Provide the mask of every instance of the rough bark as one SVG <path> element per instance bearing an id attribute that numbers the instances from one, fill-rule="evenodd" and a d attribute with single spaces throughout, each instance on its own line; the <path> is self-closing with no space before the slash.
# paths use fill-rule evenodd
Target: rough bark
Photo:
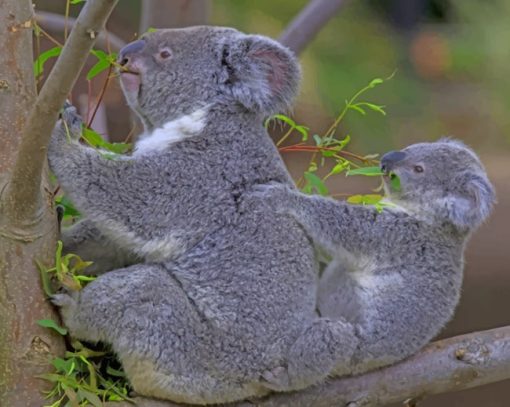
<path id="1" fill-rule="evenodd" d="M 177 28 L 195 25 L 202 25 L 207 23 L 211 3 L 207 0 L 175 0 L 171 1 L 165 0 L 142 0 L 142 7 L 140 29 L 140 33 L 144 32 L 149 28 Z"/>
<path id="2" fill-rule="evenodd" d="M 411 358 L 392 366 L 354 377 L 332 379 L 324 383 L 298 392 L 274 394 L 263 399 L 229 404 L 224 407 L 376 407 L 407 400 L 419 400 L 431 395 L 462 390 L 504 380 L 510 379 L 510 326 L 450 338 L 432 343 Z M 136 405 L 140 407 L 180 407 L 185 405 L 160 401 L 138 399 Z M 112 407 L 127 407 L 129 404 L 108 404 Z M 411 401 L 407 405 L 415 405 Z"/>
<path id="3" fill-rule="evenodd" d="M 42 391 L 50 385 L 35 377 L 50 370 L 49 355 L 63 353 L 63 342 L 46 329 L 39 327 L 35 322 L 40 319 L 56 318 L 54 311 L 44 299 L 34 261 L 34 257 L 49 264 L 55 250 L 56 225 L 46 177 L 42 177 L 46 199 L 42 199 L 33 219 L 13 224 L 6 216 L 5 211 L 0 206 L 0 405 L 16 407 L 39 407 L 44 404 Z M 1 0 L 0 9 L 0 106 L 0 199 L 5 196 L 5 188 L 11 174 L 28 114 L 35 101 L 36 89 L 32 66 L 32 5 L 30 0 Z M 21 208 L 24 202 L 17 202 Z"/>
<path id="4" fill-rule="evenodd" d="M 334 17 L 340 8 L 346 1 L 344 0 L 311 0 L 286 28 L 278 40 L 297 54 L 300 54 L 326 24 L 330 19 Z"/>
<path id="5" fill-rule="evenodd" d="M 0 354 L 0 405 L 12 407 L 39 407 L 45 404 L 41 391 L 48 388 L 49 384 L 36 377 L 49 371 L 51 356 L 64 352 L 63 341 L 49 330 L 38 326 L 36 320 L 56 317 L 53 309 L 44 298 L 34 260 L 50 264 L 55 253 L 56 227 L 52 192 L 48 185 L 45 168 L 47 144 L 58 113 L 80 70 L 100 29 L 116 3 L 116 0 L 88 0 L 60 58 L 37 99 L 32 66 L 32 29 L 34 16 L 30 0 L 1 0 L 0 5 L 0 98 Z"/>

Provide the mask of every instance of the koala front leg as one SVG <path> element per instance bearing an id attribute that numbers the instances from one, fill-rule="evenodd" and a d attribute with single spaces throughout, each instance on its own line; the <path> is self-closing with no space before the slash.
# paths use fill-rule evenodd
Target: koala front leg
<path id="1" fill-rule="evenodd" d="M 255 189 L 253 194 L 264 201 L 266 205 L 278 212 L 293 216 L 315 243 L 333 254 L 341 248 L 358 253 L 370 253 L 380 236 L 380 228 L 374 227 L 375 222 L 384 222 L 390 210 L 386 210 L 381 213 L 377 212 L 375 208 L 369 206 L 355 205 L 320 196 L 311 196 L 301 193 L 282 184 L 273 183 L 265 185 L 258 185 Z"/>
<path id="2" fill-rule="evenodd" d="M 262 374 L 262 385 L 276 391 L 290 391 L 302 389 L 319 382 L 323 380 L 335 371 L 336 375 L 345 368 L 341 373 L 346 374 L 351 370 L 351 359 L 355 352 L 358 342 L 352 325 L 340 319 L 335 320 L 324 318 L 319 318 L 310 325 L 297 339 L 291 347 L 284 363 L 277 367 Z"/>
<path id="3" fill-rule="evenodd" d="M 153 202 L 146 198 L 155 189 L 160 186 L 161 180 L 154 177 L 154 173 L 158 173 L 157 165 L 147 160 L 136 160 L 129 156 L 119 156 L 113 159 L 109 156 L 105 157 L 101 152 L 81 144 L 77 140 L 80 134 L 81 120 L 71 106 L 64 110 L 62 120 L 56 124 L 48 149 L 48 157 L 51 170 L 55 173 L 62 188 L 80 211 L 94 221 L 95 226 L 111 239 L 121 238 L 135 240 L 139 234 L 144 234 L 143 239 L 149 241 L 158 225 L 146 225 L 141 221 L 133 228 L 133 222 L 141 219 L 144 211 L 151 211 Z M 168 204 L 168 208 L 157 208 L 168 214 L 173 206 Z M 171 162 L 164 162 L 170 173 L 173 169 Z M 142 226 L 148 226 L 142 230 Z"/>

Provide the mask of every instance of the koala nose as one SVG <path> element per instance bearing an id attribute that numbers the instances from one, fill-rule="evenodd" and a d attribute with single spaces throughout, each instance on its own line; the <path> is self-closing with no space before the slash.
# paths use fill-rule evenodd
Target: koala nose
<path id="1" fill-rule="evenodd" d="M 125 66 L 129 61 L 131 56 L 135 53 L 141 50 L 142 50 L 145 45 L 145 41 L 143 40 L 138 40 L 133 42 L 132 42 L 123 47 L 119 52 L 118 61 L 121 66 Z"/>
<path id="2" fill-rule="evenodd" d="M 403 160 L 406 156 L 405 152 L 399 151 L 391 151 L 382 156 L 380 166 L 381 164 L 381 169 L 384 173 L 388 173 L 393 169 L 395 164 L 398 162 Z"/>

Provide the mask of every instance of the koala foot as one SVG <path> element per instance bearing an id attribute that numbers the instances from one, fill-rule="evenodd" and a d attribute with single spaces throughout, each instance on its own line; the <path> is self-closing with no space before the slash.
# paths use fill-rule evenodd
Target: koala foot
<path id="1" fill-rule="evenodd" d="M 319 318 L 310 325 L 297 339 L 290 349 L 285 361 L 286 366 L 282 365 L 262 373 L 260 381 L 263 386 L 275 391 L 290 391 L 302 389 L 326 379 L 330 375 L 337 369 L 349 372 L 351 360 L 357 345 L 357 339 L 352 326 L 342 320 L 332 320 L 324 318 Z"/>
<path id="2" fill-rule="evenodd" d="M 261 376 L 261 380 L 264 384 L 264 386 L 272 390 L 279 391 L 291 387 L 291 382 L 289 372 L 287 367 L 281 366 L 263 372 Z"/>

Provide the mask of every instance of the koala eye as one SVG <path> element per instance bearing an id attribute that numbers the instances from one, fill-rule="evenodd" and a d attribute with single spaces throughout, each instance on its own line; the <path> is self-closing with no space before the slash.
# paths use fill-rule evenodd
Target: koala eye
<path id="1" fill-rule="evenodd" d="M 414 172 L 418 173 L 422 173 L 424 170 L 423 166 L 419 165 L 415 165 L 413 168 Z"/>
<path id="2" fill-rule="evenodd" d="M 172 55 L 169 49 L 164 49 L 160 51 L 159 56 L 162 59 L 167 59 Z"/>

